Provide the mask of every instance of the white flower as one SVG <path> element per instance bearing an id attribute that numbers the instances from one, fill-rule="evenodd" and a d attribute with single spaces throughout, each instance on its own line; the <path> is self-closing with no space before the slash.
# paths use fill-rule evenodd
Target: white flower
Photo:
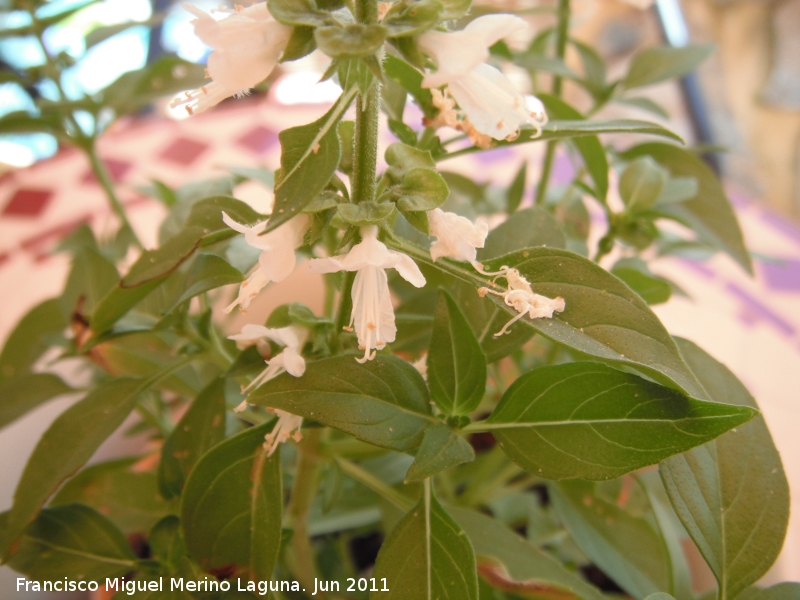
<path id="1" fill-rule="evenodd" d="M 565 300 L 560 297 L 553 299 L 534 293 L 529 282 L 518 270 L 507 266 L 502 266 L 500 271 L 493 273 L 484 272 L 481 265 L 474 263 L 474 268 L 483 275 L 490 276 L 495 276 L 495 281 L 499 278 L 506 278 L 508 289 L 502 292 L 492 290 L 487 287 L 479 288 L 478 293 L 482 298 L 487 294 L 492 294 L 503 297 L 505 304 L 515 309 L 519 314 L 506 323 L 500 331 L 494 334 L 494 337 L 498 337 L 508 332 L 510 326 L 527 314 L 531 319 L 542 318 L 552 318 L 554 312 L 563 312 L 565 308 Z"/>
<path id="2" fill-rule="evenodd" d="M 291 438 L 298 442 L 302 439 L 302 434 L 300 428 L 302 424 L 303 418 L 279 409 L 267 409 L 277 415 L 278 420 L 270 433 L 266 434 L 264 448 L 268 450 L 268 456 L 272 456 L 279 444 L 287 441 Z"/>
<path id="3" fill-rule="evenodd" d="M 237 6 L 233 14 L 219 21 L 195 6 L 184 4 L 184 8 L 197 17 L 193 22 L 196 35 L 213 50 L 208 59 L 207 72 L 212 82 L 193 91 L 185 93 L 185 97 L 174 100 L 170 106 L 184 105 L 189 115 L 201 112 L 214 106 L 227 97 L 246 94 L 250 89 L 268 77 L 276 65 L 290 37 L 292 28 L 273 20 L 268 10 L 266 1 L 246 8 Z"/>
<path id="4" fill-rule="evenodd" d="M 512 138 L 518 134 L 521 125 L 528 123 L 539 132 L 547 120 L 543 104 L 534 97 L 524 98 L 499 70 L 485 63 L 489 56 L 489 47 L 501 39 L 529 27 L 523 19 L 510 14 L 494 14 L 476 18 L 461 31 L 451 32 L 429 31 L 418 37 L 419 47 L 432 58 L 438 70 L 426 76 L 421 85 L 426 88 L 436 88 L 447 85 L 450 93 L 464 112 L 472 126 L 479 132 L 498 140 Z"/>
<path id="5" fill-rule="evenodd" d="M 293 326 L 272 329 L 257 325 L 246 324 L 239 333 L 228 338 L 237 342 L 237 347 L 242 349 L 255 344 L 263 354 L 269 341 L 286 346 L 280 353 L 266 361 L 267 368 L 241 391 L 246 392 L 274 378 L 283 372 L 287 372 L 295 377 L 300 377 L 304 374 L 306 366 L 301 353 L 306 334 L 304 330 Z M 265 436 L 265 448 L 269 450 L 268 457 L 273 454 L 279 443 L 287 441 L 290 437 L 298 442 L 303 438 L 299 430 L 304 419 L 278 409 L 266 408 L 278 416 L 278 421 L 271 432 Z M 246 409 L 248 400 L 244 400 L 233 412 L 240 412 Z"/>
<path id="6" fill-rule="evenodd" d="M 373 349 L 382 349 L 386 344 L 395 341 L 396 332 L 395 319 L 385 269 L 394 268 L 406 281 L 419 288 L 425 285 L 425 279 L 418 267 L 411 258 L 404 254 L 390 250 L 377 239 L 378 226 L 367 226 L 361 228 L 362 241 L 356 245 L 345 255 L 319 259 L 314 259 L 309 262 L 309 271 L 316 273 L 328 273 L 340 271 L 357 271 L 351 294 L 353 306 L 351 314 L 350 327 L 355 327 L 360 349 L 365 351 L 364 357 L 356 360 L 362 363 L 375 357 L 376 352 L 369 353 Z"/>
<path id="7" fill-rule="evenodd" d="M 428 213 L 431 236 L 438 238 L 432 244 L 430 249 L 431 257 L 434 261 L 443 256 L 461 261 L 474 262 L 477 256 L 477 248 L 483 248 L 489 230 L 487 222 L 480 217 L 474 223 L 465 217 L 436 208 Z"/>
<path id="8" fill-rule="evenodd" d="M 259 257 L 259 263 L 256 269 L 241 285 L 237 299 L 224 310 L 229 314 L 238 304 L 243 312 L 247 311 L 250 303 L 269 282 L 281 282 L 292 273 L 296 264 L 295 250 L 302 245 L 305 234 L 311 224 L 312 218 L 306 214 L 300 214 L 267 234 L 261 235 L 267 226 L 267 220 L 250 227 L 236 222 L 223 212 L 223 222 L 236 231 L 245 235 L 245 240 L 249 245 L 262 251 Z"/>
<path id="9" fill-rule="evenodd" d="M 267 366 L 250 384 L 242 389 L 243 393 L 257 387 L 284 372 L 288 372 L 295 377 L 301 377 L 305 371 L 305 361 L 301 354 L 302 346 L 305 340 L 305 331 L 294 326 L 272 329 L 252 324 L 245 324 L 239 334 L 229 336 L 229 339 L 236 341 L 238 349 L 242 350 L 252 345 L 256 345 L 260 353 L 265 354 L 269 353 L 269 340 L 286 347 L 281 352 L 270 359 L 265 361 Z M 240 412 L 247 408 L 247 400 L 243 400 L 233 411 Z"/>

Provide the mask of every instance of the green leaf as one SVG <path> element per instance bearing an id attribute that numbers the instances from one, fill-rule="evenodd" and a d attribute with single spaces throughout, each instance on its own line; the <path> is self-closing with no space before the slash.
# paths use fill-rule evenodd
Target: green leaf
<path id="1" fill-rule="evenodd" d="M 558 515 L 581 550 L 602 570 L 634 598 L 640 599 L 664 589 L 672 590 L 670 556 L 655 525 L 644 516 L 635 515 L 597 493 L 596 484 L 583 481 L 570 481 L 550 486 L 551 497 Z"/>
<path id="2" fill-rule="evenodd" d="M 188 89 L 198 88 L 207 82 L 204 66 L 184 60 L 175 56 L 165 56 L 141 69 L 125 73 L 100 92 L 103 105 L 112 108 L 118 115 L 131 114 L 151 104 L 162 96 L 172 95 Z"/>
<path id="3" fill-rule="evenodd" d="M 314 35 L 317 46 L 322 52 L 333 58 L 347 58 L 367 56 L 375 53 L 382 46 L 387 34 L 387 29 L 384 25 L 373 24 L 367 25 L 360 23 L 353 23 L 342 26 L 338 25 L 326 26 L 315 29 Z"/>
<path id="4" fill-rule="evenodd" d="M 519 377 L 506 391 L 492 414 L 482 427 L 492 432 L 509 458 L 531 473 L 550 479 L 578 478 L 596 480 L 612 479 L 701 444 L 753 418 L 758 413 L 753 409 L 686 398 L 676 391 L 598 363 L 576 362 L 535 369 Z"/>
<path id="5" fill-rule="evenodd" d="M 180 517 L 187 549 L 204 570 L 225 569 L 257 581 L 271 579 L 280 546 L 282 510 L 282 486 L 279 450 L 270 458 L 264 446 L 264 437 L 274 425 L 275 421 L 246 430 L 216 446 L 202 457 L 190 474 L 183 492 Z"/>
<path id="6" fill-rule="evenodd" d="M 352 225 L 359 226 L 376 224 L 380 225 L 385 223 L 394 212 L 394 205 L 390 203 L 363 202 L 358 204 L 348 203 L 341 203 L 337 205 L 337 213 L 344 221 Z"/>
<path id="7" fill-rule="evenodd" d="M 189 272 L 186 281 L 186 289 L 174 304 L 172 310 L 185 301 L 210 290 L 229 285 L 240 283 L 245 279 L 242 273 L 220 257 L 212 254 L 200 254 L 196 259 Z"/>
<path id="8" fill-rule="evenodd" d="M 681 203 L 696 197 L 699 190 L 697 179 L 693 177 L 670 177 L 667 180 L 663 190 L 656 202 L 656 208 L 666 205 Z"/>
<path id="9" fill-rule="evenodd" d="M 58 396 L 74 391 L 57 376 L 49 373 L 34 373 L 6 379 L 0 380 L 0 429 L 1 429 L 42 404 Z"/>
<path id="10" fill-rule="evenodd" d="M 249 226 L 264 220 L 264 216 L 257 213 L 245 203 L 230 197 L 216 196 L 193 203 L 184 228 L 159 248 L 147 251 L 134 263 L 124 278 L 103 299 L 94 311 L 90 320 L 93 331 L 100 333 L 110 328 L 132 308 L 148 295 L 202 246 L 238 235 L 222 221 L 222 211 L 226 212 L 235 221 Z M 225 269 L 216 259 L 202 259 L 194 276 L 201 277 L 215 270 L 222 280 L 231 282 L 234 277 L 233 268 Z M 219 281 L 214 275 L 201 284 L 202 279 L 193 280 L 198 289 Z"/>
<path id="11" fill-rule="evenodd" d="M 142 380 L 124 378 L 113 380 L 94 389 L 85 398 L 71 406 L 55 420 L 42 437 L 33 452 L 23 472 L 14 495 L 13 506 L 9 515 L 6 546 L 11 545 L 35 517 L 46 501 L 64 481 L 85 464 L 95 451 L 122 423 L 132 410 L 143 385 Z M 7 556 L 8 548 L 3 548 L 2 554 Z"/>
<path id="12" fill-rule="evenodd" d="M 56 121 L 38 116 L 33 116 L 24 111 L 16 111 L 6 114 L 0 117 L 0 134 L 15 134 L 44 133 L 56 136 L 62 138 L 67 137 L 60 124 Z"/>
<path id="13" fill-rule="evenodd" d="M 490 232 L 485 242 L 484 248 L 479 250 L 478 256 L 481 261 L 507 254 L 521 249 L 542 246 L 553 248 L 566 248 L 566 239 L 558 221 L 545 209 L 538 207 L 530 207 L 517 212 Z"/>
<path id="14" fill-rule="evenodd" d="M 637 53 L 622 84 L 627 89 L 646 86 L 683 76 L 692 71 L 710 55 L 713 50 L 713 46 L 707 45 L 690 45 L 683 47 L 664 47 L 648 48 Z"/>
<path id="15" fill-rule="evenodd" d="M 789 489 L 780 458 L 763 417 L 759 415 L 751 422 L 739 427 L 710 443 L 664 462 L 661 466 L 661 476 L 675 510 L 717 579 L 722 600 L 732 599 L 767 572 L 780 552 L 786 532 L 789 512 Z M 756 408 L 756 402 L 738 379 L 723 365 L 688 340 L 676 339 L 683 356 L 702 384 L 709 398 L 751 409 Z"/>
<path id="16" fill-rule="evenodd" d="M 103 256 L 99 251 L 89 247 L 81 247 L 74 254 L 71 271 L 62 298 L 62 302 L 68 302 L 71 308 L 78 310 L 82 313 L 90 314 L 103 298 L 119 281 L 119 274 L 113 263 Z"/>
<path id="17" fill-rule="evenodd" d="M 328 112 L 319 119 L 309 124 L 283 130 L 279 135 L 282 150 L 280 174 L 275 183 L 275 203 L 268 227 L 269 231 L 276 228 L 298 214 L 323 191 L 339 166 L 341 153 L 337 125 L 355 95 L 357 88 L 351 88 L 345 92 Z"/>
<path id="18" fill-rule="evenodd" d="M 615 102 L 641 109 L 654 114 L 664 119 L 669 119 L 669 113 L 660 105 L 651 99 L 646 97 L 637 97 L 627 98 L 623 97 L 621 98 L 615 98 Z"/>
<path id="19" fill-rule="evenodd" d="M 385 175 L 393 182 L 398 183 L 402 181 L 407 174 L 416 169 L 434 169 L 436 164 L 429 151 L 398 142 L 389 145 L 385 153 L 385 160 L 388 166 Z"/>
<path id="20" fill-rule="evenodd" d="M 649 305 L 653 305 L 667 302 L 672 294 L 672 286 L 669 281 L 653 274 L 643 260 L 635 257 L 621 259 L 612 267 L 611 272 L 623 281 Z"/>
<path id="21" fill-rule="evenodd" d="M 597 197 L 601 202 L 605 202 L 608 190 L 608 173 L 609 167 L 605 150 L 597 136 L 587 136 L 574 139 L 573 143 L 580 153 L 587 170 L 593 181 Z M 558 97 L 540 93 L 539 98 L 544 104 L 549 116 L 556 119 L 581 120 L 585 118 L 581 113 Z"/>
<path id="22" fill-rule="evenodd" d="M 393 37 L 416 35 L 435 27 L 445 6 L 438 0 L 404 0 L 393 5 L 381 21 L 388 29 L 388 36 Z"/>
<path id="23" fill-rule="evenodd" d="M 189 473 L 201 456 L 224 439 L 225 431 L 225 379 L 217 378 L 198 395 L 165 442 L 162 450 L 158 473 L 159 487 L 162 494 L 167 499 L 179 496 Z"/>
<path id="24" fill-rule="evenodd" d="M 660 143 L 647 143 L 632 148 L 620 155 L 624 160 L 631 160 L 643 156 L 650 156 L 670 171 L 671 177 L 692 177 L 697 180 L 698 188 L 696 196 L 679 204 L 671 206 L 659 206 L 660 212 L 670 215 L 682 222 L 698 233 L 700 238 L 727 253 L 749 273 L 753 273 L 751 257 L 745 246 L 741 229 L 724 189 L 716 176 L 704 162 L 694 154 L 677 146 Z"/>
<path id="25" fill-rule="evenodd" d="M 69 321 L 62 310 L 58 299 L 49 299 L 35 306 L 21 319 L 8 337 L 0 355 L 0 377 L 9 378 L 26 374 L 43 353 L 50 345 L 47 341 L 46 337 L 58 335 L 67 327 Z"/>
<path id="26" fill-rule="evenodd" d="M 196 202 L 192 206 L 186 221 L 186 230 L 198 229 L 202 235 L 201 244 L 206 245 L 234 236 L 237 234 L 223 222 L 222 213 L 223 211 L 236 222 L 248 225 L 252 225 L 265 221 L 265 216 L 255 211 L 246 203 L 231 197 L 219 195 L 205 198 Z M 126 285 L 137 285 L 130 272 L 126 278 Z M 141 273 L 139 279 L 147 279 Z"/>
<path id="27" fill-rule="evenodd" d="M 740 594 L 736 600 L 800 600 L 800 583 L 792 582 L 785 582 L 777 584 L 765 589 L 754 588 L 749 588 Z"/>
<path id="28" fill-rule="evenodd" d="M 633 161 L 624 169 L 619 182 L 619 192 L 622 199 L 628 209 L 636 211 L 646 210 L 652 207 L 660 197 L 664 190 L 668 178 L 664 169 L 649 156 L 644 156 Z"/>
<path id="29" fill-rule="evenodd" d="M 574 39 L 570 40 L 570 43 L 578 53 L 582 64 L 586 80 L 590 88 L 594 90 L 595 94 L 600 91 L 605 87 L 607 74 L 604 60 L 593 48 Z"/>
<path id="30" fill-rule="evenodd" d="M 175 507 L 160 496 L 155 473 L 134 471 L 131 469 L 136 459 L 122 459 L 93 465 L 82 470 L 64 484 L 50 502 L 50 506 L 64 505 L 78 503 L 91 507 L 110 519 L 124 534 L 145 533 L 161 518 L 173 511 Z"/>
<path id="31" fill-rule="evenodd" d="M 393 81 L 405 89 L 414 99 L 419 106 L 426 118 L 432 119 L 438 114 L 439 110 L 434 106 L 430 90 L 422 87 L 423 75 L 408 63 L 392 55 L 387 55 L 384 59 L 383 66 L 386 76 Z"/>
<path id="32" fill-rule="evenodd" d="M 444 10 L 441 16 L 441 20 L 457 19 L 462 17 L 469 13 L 471 5 L 471 0 L 442 0 L 442 4 L 444 5 Z"/>
<path id="33" fill-rule="evenodd" d="M 506 193 L 506 212 L 510 214 L 517 210 L 523 198 L 526 184 L 528 162 L 523 162 L 513 180 Z"/>
<path id="34" fill-rule="evenodd" d="M 389 129 L 394 136 L 404 144 L 412 145 L 417 143 L 417 135 L 416 131 L 402 121 L 389 118 L 387 125 Z M 404 100 L 407 94 L 401 87 L 397 89 L 401 89 Z M 385 86 L 381 88 L 383 90 Z"/>
<path id="35" fill-rule="evenodd" d="M 166 16 L 164 13 L 157 13 L 148 19 L 139 21 L 128 21 L 97 27 L 91 30 L 85 37 L 85 48 L 87 50 L 121 33 L 123 33 L 134 27 L 145 27 L 150 28 L 158 25 L 162 23 Z"/>
<path id="36" fill-rule="evenodd" d="M 430 426 L 425 431 L 422 443 L 417 451 L 415 458 L 405 477 L 405 483 L 421 481 L 430 477 L 437 473 L 454 466 L 474 460 L 475 456 L 473 448 L 466 440 L 444 424 Z"/>
<path id="37" fill-rule="evenodd" d="M 135 569 L 135 557 L 122 533 L 106 518 L 91 508 L 78 504 L 43 509 L 37 518 L 26 529 L 9 561 L 10 567 L 34 580 L 46 581 L 63 580 L 66 574 L 71 579 L 82 581 L 102 581 L 106 578 L 117 578 Z"/>
<path id="38" fill-rule="evenodd" d="M 404 176 L 401 183 L 391 189 L 391 193 L 398 198 L 397 203 L 398 208 L 405 213 L 410 212 L 426 212 L 439 207 L 446 201 L 450 193 L 447 185 L 442 176 L 432 169 L 426 168 L 412 168 Z"/>
<path id="39" fill-rule="evenodd" d="M 459 526 L 447 513 L 432 495 L 425 494 L 418 504 L 398 522 L 381 547 L 375 566 L 373 575 L 379 583 L 385 577 L 390 592 L 370 592 L 370 600 L 436 600 L 478 600 L 478 587 L 475 558 L 470 542 Z"/>
<path id="40" fill-rule="evenodd" d="M 684 142 L 678 135 L 658 124 L 646 121 L 627 119 L 620 119 L 606 120 L 594 119 L 592 120 L 551 120 L 542 129 L 541 135 L 537 136 L 535 130 L 526 128 L 522 129 L 519 136 L 512 141 L 501 140 L 496 142 L 496 147 L 514 146 L 527 143 L 554 140 L 562 140 L 609 133 L 621 133 L 651 135 L 668 138 L 680 142 Z M 463 155 L 481 151 L 477 146 L 471 146 L 464 149 L 437 155 L 436 160 L 441 161 Z"/>
<path id="41" fill-rule="evenodd" d="M 656 316 L 639 296 L 618 279 L 586 258 L 566 251 L 547 248 L 536 248 L 519 251 L 485 263 L 485 270 L 496 271 L 504 264 L 515 268 L 531 283 L 534 292 L 551 298 L 564 297 L 566 304 L 564 312 L 554 314 L 554 318 L 530 320 L 526 317 L 519 320 L 546 337 L 578 352 L 617 364 L 631 366 L 667 386 L 680 388 L 692 397 L 702 397 L 702 392 L 694 376 L 684 362 L 674 342 Z M 507 313 L 505 317 L 510 318 L 519 314 L 504 305 L 502 298 L 490 295 L 493 302 Z"/>
<path id="42" fill-rule="evenodd" d="M 276 20 L 287 25 L 316 27 L 325 24 L 329 17 L 325 12 L 317 9 L 314 0 L 268 0 L 267 4 L 269 12 Z"/>
<path id="43" fill-rule="evenodd" d="M 249 403 L 280 409 L 344 431 L 363 441 L 382 447 L 400 451 L 407 451 L 417 447 L 421 443 L 424 430 L 430 423 L 439 423 L 432 417 L 428 390 L 420 374 L 409 363 L 393 356 L 379 355 L 373 360 L 360 365 L 353 356 L 344 356 L 316 361 L 308 364 L 304 375 L 300 379 L 285 373 L 259 387 L 247 397 Z"/>
<path id="44" fill-rule="evenodd" d="M 292 33 L 280 59 L 281 63 L 294 61 L 304 57 L 313 52 L 316 48 L 316 42 L 314 36 L 314 28 L 310 26 L 300 26 L 293 27 Z"/>
<path id="45" fill-rule="evenodd" d="M 484 395 L 486 387 L 486 359 L 478 341 L 464 316 L 450 294 L 443 290 L 440 294 L 436 308 L 427 361 L 428 373 L 428 381 L 432 397 L 441 411 L 449 415 L 467 415 L 474 411 L 480 403 Z"/>
<path id="46" fill-rule="evenodd" d="M 505 577 L 513 582 L 540 585 L 538 591 L 554 593 L 554 595 L 546 594 L 545 598 L 581 598 L 585 600 L 602 600 L 603 596 L 600 592 L 577 575 L 569 571 L 548 553 L 536 547 L 495 519 L 469 509 L 457 507 L 448 507 L 450 514 L 461 527 L 472 542 L 481 572 L 484 566 L 494 567 L 494 572 L 498 573 L 498 564 L 502 566 Z M 561 590 L 568 591 L 567 595 L 562 595 Z M 528 590 L 534 592 L 538 590 L 532 587 Z"/>
<path id="47" fill-rule="evenodd" d="M 171 572 L 176 572 L 179 568 L 181 561 L 187 553 L 185 544 L 180 533 L 180 518 L 174 514 L 165 517 L 153 526 L 149 536 L 148 541 L 153 557 L 155 558 Z"/>

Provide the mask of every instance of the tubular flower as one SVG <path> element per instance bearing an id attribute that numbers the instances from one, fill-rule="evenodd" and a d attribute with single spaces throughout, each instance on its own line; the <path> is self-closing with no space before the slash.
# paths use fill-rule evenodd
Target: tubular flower
<path id="1" fill-rule="evenodd" d="M 481 265 L 474 263 L 475 269 L 483 275 L 495 277 L 495 281 L 499 278 L 507 279 L 508 289 L 502 292 L 483 287 L 479 288 L 478 292 L 481 297 L 492 294 L 502 297 L 506 305 L 515 309 L 519 314 L 506 323 L 500 331 L 494 334 L 494 337 L 498 337 L 508 332 L 510 326 L 527 314 L 529 318 L 552 318 L 554 312 L 563 312 L 565 308 L 565 300 L 560 297 L 553 299 L 534 293 L 529 282 L 518 270 L 507 266 L 502 266 L 500 271 L 492 273 L 483 272 Z"/>
<path id="2" fill-rule="evenodd" d="M 441 257 L 448 257 L 458 261 L 476 262 L 477 248 L 483 248 L 489 230 L 487 222 L 479 217 L 474 223 L 465 217 L 437 208 L 428 212 L 428 216 L 431 235 L 437 238 L 432 244 L 430 249 L 431 257 L 434 261 Z"/>
<path id="3" fill-rule="evenodd" d="M 292 28 L 273 20 L 268 10 L 266 1 L 246 8 L 237 6 L 230 16 L 218 21 L 195 6 L 184 4 L 184 8 L 197 17 L 193 22 L 196 35 L 213 50 L 208 59 L 207 74 L 213 81 L 173 101 L 171 107 L 184 105 L 190 115 L 204 111 L 230 96 L 247 94 L 250 89 L 268 77 L 276 65 L 290 37 Z"/>
<path id="4" fill-rule="evenodd" d="M 354 327 L 358 338 L 359 348 L 365 352 L 362 359 L 355 359 L 362 363 L 373 359 L 377 353 L 372 349 L 382 349 L 386 344 L 394 341 L 396 334 L 395 318 L 385 269 L 394 268 L 406 281 L 419 288 L 424 286 L 426 282 L 424 277 L 414 261 L 405 254 L 389 250 L 384 244 L 377 239 L 378 226 L 366 226 L 361 228 L 362 241 L 354 246 L 346 255 L 310 260 L 309 271 L 316 273 L 330 273 L 340 271 L 357 271 L 351 294 L 353 306 L 351 314 L 350 327 Z"/>
<path id="5" fill-rule="evenodd" d="M 295 250 L 302 245 L 305 234 L 311 224 L 311 216 L 304 214 L 298 215 L 269 233 L 261 235 L 268 225 L 266 220 L 253 226 L 249 226 L 238 223 L 222 212 L 224 223 L 236 231 L 245 235 L 245 240 L 249 245 L 262 251 L 259 257 L 259 264 L 246 281 L 241 284 L 238 296 L 224 311 L 229 314 L 238 304 L 244 313 L 251 302 L 268 283 L 282 281 L 292 273 L 296 264 Z"/>
<path id="6" fill-rule="evenodd" d="M 499 140 L 514 138 L 523 124 L 528 123 L 539 132 L 547 120 L 543 104 L 534 97 L 524 98 L 499 70 L 485 62 L 489 57 L 489 47 L 501 39 L 528 27 L 527 23 L 519 17 L 507 14 L 495 14 L 476 18 L 461 31 L 445 32 L 431 30 L 419 36 L 419 46 L 436 63 L 437 71 L 429 74 L 423 79 L 422 87 L 437 88 L 447 85 L 449 92 L 466 115 L 470 125 L 478 132 Z M 468 131 L 470 126 L 462 126 L 458 128 Z"/>
<path id="7" fill-rule="evenodd" d="M 253 324 L 246 324 L 239 333 L 228 338 L 236 342 L 240 350 L 255 344 L 263 355 L 268 352 L 268 343 L 271 341 L 284 346 L 282 351 L 270 359 L 265 361 L 267 366 L 250 384 L 242 389 L 244 393 L 274 378 L 283 372 L 287 372 L 295 377 L 300 377 L 304 374 L 306 365 L 301 353 L 305 338 L 305 331 L 293 326 L 273 329 Z M 233 412 L 240 412 L 246 409 L 248 401 L 244 400 L 240 405 L 235 408 Z M 301 422 L 303 418 L 295 417 Z"/>

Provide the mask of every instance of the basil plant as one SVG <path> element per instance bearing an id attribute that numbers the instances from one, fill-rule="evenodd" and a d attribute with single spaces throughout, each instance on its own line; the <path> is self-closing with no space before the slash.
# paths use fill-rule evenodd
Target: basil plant
<path id="1" fill-rule="evenodd" d="M 11 509 L 0 516 L 0 554 L 28 591 L 56 583 L 146 599 L 300 598 L 429 600 L 600 599 L 608 592 L 639 598 L 694 598 L 684 547 L 694 543 L 717 581 L 717 600 L 800 598 L 799 584 L 755 587 L 781 550 L 789 514 L 788 487 L 779 456 L 753 397 L 728 369 L 690 341 L 671 336 L 650 308 L 680 289 L 648 270 L 648 258 L 688 252 L 725 252 L 749 273 L 753 269 L 736 218 L 718 179 L 694 150 L 658 122 L 589 118 L 612 103 L 665 115 L 640 89 L 690 72 L 708 53 L 708 47 L 650 48 L 637 54 L 623 79 L 610 79 L 597 52 L 570 36 L 570 1 L 559 0 L 551 27 L 537 32 L 523 50 L 506 40 L 529 26 L 519 15 L 490 13 L 466 0 L 272 0 L 211 15 L 189 4 L 195 32 L 212 49 L 206 70 L 169 56 L 84 98 L 63 93 L 62 76 L 79 57 L 47 54 L 43 65 L 7 77 L 25 87 L 46 86 L 29 111 L 0 118 L 0 133 L 47 132 L 84 150 L 122 223 L 118 235 L 102 240 L 80 227 L 61 243 L 73 264 L 62 295 L 37 305 L 17 324 L 0 355 L 0 427 L 60 394 L 81 395 L 45 432 L 22 473 Z M 172 104 L 192 116 L 264 82 L 278 65 L 314 53 L 325 53 L 342 95 L 319 120 L 280 131 L 280 169 L 232 168 L 230 176 L 174 190 L 156 181 L 150 192 L 168 208 L 156 249 L 141 249 L 94 145 L 114 117 L 139 110 L 160 94 L 183 91 Z M 447 170 L 450 158 L 523 144 L 543 144 L 543 161 L 531 188 L 525 162 L 507 189 Z M 244 313 L 266 286 L 280 286 L 296 269 L 318 274 L 325 286 L 319 314 L 300 302 L 279 306 L 263 321 L 231 331 L 225 313 Z M 86 465 L 98 447 L 123 424 L 151 441 L 140 456 Z M 1 5 L 30 15 L 29 25 L 2 34 L 38 38 L 67 14 L 48 12 L 49 3 L 33 0 Z M 232 187 L 247 179 L 274 187 L 274 206 L 267 216 L 232 196 Z M 500 69 L 507 63 L 528 74 L 535 95 L 524 96 Z M 59 364 L 69 360 L 89 375 L 80 390 L 61 378 Z M 588 245 L 590 204 L 605 214 L 599 244 Z M 556 184 L 551 176 L 557 154 L 576 165 L 569 182 Z M 386 122 L 396 141 L 378 156 L 379 124 Z M 583 113 L 563 99 L 568 84 L 590 108 Z"/>

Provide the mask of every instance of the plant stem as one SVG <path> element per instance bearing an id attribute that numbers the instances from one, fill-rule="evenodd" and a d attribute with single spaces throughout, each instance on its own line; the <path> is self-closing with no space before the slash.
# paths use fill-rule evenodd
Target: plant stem
<path id="1" fill-rule="evenodd" d="M 399 509 L 404 512 L 408 511 L 414 506 L 414 502 L 403 494 L 393 489 L 375 476 L 361 468 L 360 466 L 348 460 L 337 456 L 335 459 L 339 465 L 343 472 L 381 496 L 390 502 Z"/>
<path id="2" fill-rule="evenodd" d="M 351 198 L 354 203 L 368 202 L 375 200 L 378 132 L 378 120 L 380 104 L 380 82 L 374 78 L 366 93 L 361 92 L 357 100 L 357 109 L 354 142 L 354 154 L 353 175 L 351 181 Z M 357 21 L 366 24 L 377 24 L 378 14 L 377 0 L 355 0 L 355 16 Z"/>
<path id="3" fill-rule="evenodd" d="M 556 56 L 563 61 L 565 56 L 568 39 L 570 16 L 570 0 L 559 0 L 558 11 L 558 19 L 556 33 Z M 555 157 L 558 141 L 549 141 L 547 145 L 545 156 L 543 160 L 542 173 L 536 191 L 535 204 L 541 205 L 544 201 Z M 552 94 L 560 98 L 562 94 L 563 81 L 560 76 L 554 76 Z"/>
<path id="4" fill-rule="evenodd" d="M 308 521 L 310 508 L 317 491 L 318 479 L 318 451 L 322 429 L 312 428 L 305 431 L 303 440 L 297 445 L 298 451 L 298 459 L 288 512 L 291 525 L 294 531 L 291 541 L 294 573 L 301 585 L 309 589 L 314 589 L 314 580 L 317 572 L 313 551 L 308 533 Z"/>
<path id="5" fill-rule="evenodd" d="M 100 159 L 97 153 L 94 140 L 90 140 L 86 143 L 81 145 L 90 163 L 92 170 L 105 193 L 113 211 L 120 220 L 124 228 L 129 231 L 133 241 L 139 248 L 144 248 L 129 221 L 124 207 L 116 194 L 113 181 L 105 166 Z"/>

